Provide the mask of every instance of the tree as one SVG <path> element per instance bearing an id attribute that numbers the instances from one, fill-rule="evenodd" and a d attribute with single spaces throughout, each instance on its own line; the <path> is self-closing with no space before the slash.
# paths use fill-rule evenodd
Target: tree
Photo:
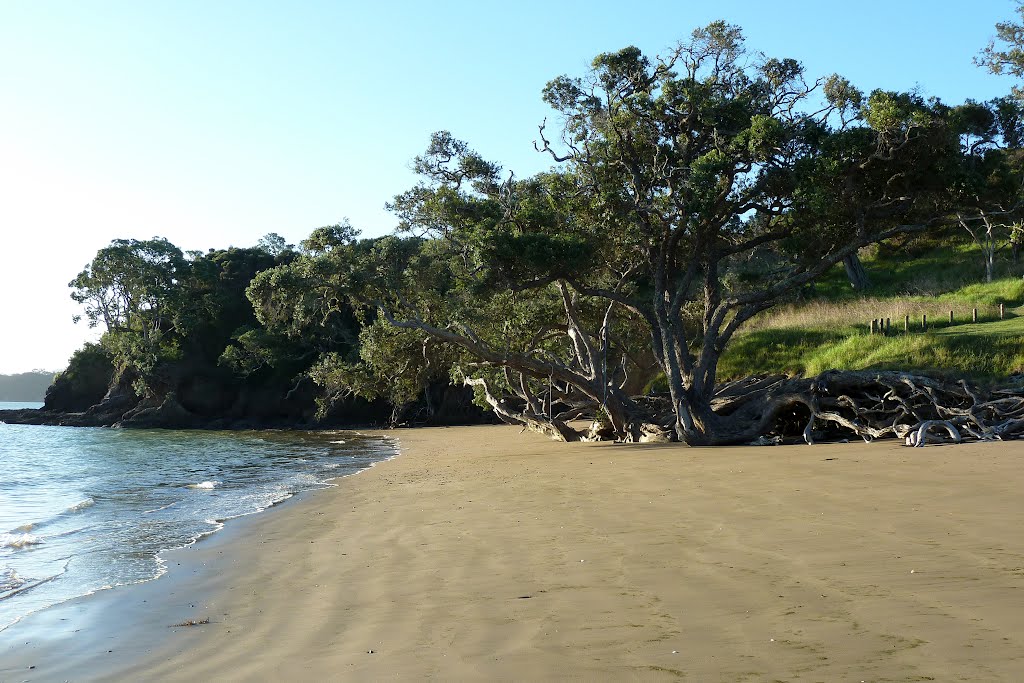
<path id="1" fill-rule="evenodd" d="M 257 248 L 274 257 L 277 257 L 285 252 L 293 249 L 294 245 L 287 244 L 285 238 L 278 234 L 273 232 L 265 235 L 259 240 L 256 246 Z"/>
<path id="2" fill-rule="evenodd" d="M 752 59 L 737 28 L 718 23 L 694 32 L 692 41 L 678 46 L 668 57 L 650 61 L 636 47 L 597 56 L 589 79 L 558 78 L 547 86 L 544 96 L 565 121 L 560 144 L 551 141 L 542 125 L 539 147 L 565 168 L 559 179 L 565 214 L 554 228 L 525 225 L 516 209 L 524 184 L 495 184 L 493 172 L 458 150 L 436 150 L 431 156 L 437 188 L 431 200 L 450 201 L 464 178 L 476 171 L 477 191 L 508 207 L 498 224 L 514 232 L 517 219 L 525 227 L 518 242 L 564 233 L 590 250 L 587 267 L 563 265 L 546 273 L 535 270 L 519 281 L 520 289 L 552 284 L 564 300 L 570 335 L 582 340 L 575 362 L 584 378 L 597 380 L 589 392 L 609 414 L 616 435 L 636 434 L 637 407 L 629 398 L 602 390 L 614 380 L 600 369 L 615 312 L 626 312 L 649 329 L 651 345 L 670 387 L 674 436 L 689 443 L 743 442 L 760 434 L 783 407 L 801 396 L 758 396 L 731 402 L 729 415 L 714 410 L 718 357 L 741 325 L 860 248 L 935 217 L 945 174 L 940 167 L 955 143 L 928 103 L 913 95 L 877 91 L 864 98 L 841 78 L 807 84 L 799 63 L 790 59 Z M 571 320 L 583 301 L 606 308 L 589 332 Z M 461 228 L 456 223 L 419 222 L 437 238 L 453 242 Z M 816 111 L 809 108 L 811 92 L 820 85 L 828 102 Z M 398 203 L 427 207 L 422 188 Z M 403 216 L 409 224 L 423 216 L 407 208 Z M 755 273 L 743 270 L 760 258 L 763 268 Z M 588 383 L 565 377 L 580 388 Z"/>
<path id="3" fill-rule="evenodd" d="M 956 200 L 956 215 L 959 225 L 964 228 L 981 251 L 986 282 L 993 281 L 996 253 L 1014 240 L 1012 224 L 1019 214 L 1024 176 L 1021 166 L 1022 158 L 1019 142 L 1021 138 L 1020 123 L 1023 112 L 1021 103 L 1010 98 L 998 98 L 986 103 L 969 101 L 948 111 L 949 126 L 958 134 L 960 142 L 959 171 L 950 189 Z"/>
<path id="4" fill-rule="evenodd" d="M 72 299 L 85 306 L 85 314 L 91 328 L 103 322 L 107 331 L 135 330 L 148 337 L 158 334 L 165 320 L 164 314 L 174 293 L 178 279 L 187 267 L 183 252 L 164 238 L 155 237 L 148 241 L 116 239 L 109 246 L 99 250 L 91 262 L 69 285 L 72 289 Z"/>
<path id="5" fill-rule="evenodd" d="M 854 252 L 843 258 L 842 261 L 846 274 L 852 288 L 862 292 L 867 290 L 870 286 L 870 279 L 858 254 Z"/>
<path id="6" fill-rule="evenodd" d="M 913 95 L 876 91 L 864 99 L 839 77 L 809 85 L 796 61 L 767 59 L 750 68 L 739 29 L 718 22 L 694 33 L 694 41 L 680 47 L 667 59 L 651 64 L 633 49 L 599 57 L 590 83 L 562 78 L 548 85 L 547 98 L 569 121 L 562 139 L 568 152 L 555 157 L 566 160 L 600 213 L 614 213 L 638 248 L 626 257 L 648 284 L 622 297 L 583 282 L 574 283 L 581 293 L 607 298 L 639 312 L 651 327 L 654 348 L 669 381 L 678 439 L 697 444 L 745 441 L 760 434 L 790 398 L 734 404 L 728 415 L 713 410 L 718 358 L 741 325 L 865 245 L 912 228 L 907 221 L 926 221 L 934 215 L 942 190 L 940 166 L 952 149 L 949 134 L 926 102 Z M 741 263 L 759 252 L 771 252 L 775 262 L 753 281 L 732 277 Z M 810 93 L 820 84 L 827 103 L 819 110 L 808 109 Z M 695 303 L 702 313 L 694 326 L 681 315 L 685 303 Z M 595 224 L 602 233 L 613 227 L 598 219 Z"/>
<path id="7" fill-rule="evenodd" d="M 114 383 L 130 385 L 137 396 L 155 402 L 178 389 L 188 374 L 217 375 L 222 384 L 230 385 L 230 371 L 217 372 L 217 363 L 235 337 L 259 326 L 244 292 L 256 273 L 287 262 L 296 255 L 291 250 L 259 247 L 185 253 L 162 237 L 149 240 L 116 239 L 99 251 L 87 267 L 70 283 L 73 299 L 85 306 L 85 316 L 91 326 L 104 325 L 102 344 L 114 366 Z"/>
<path id="8" fill-rule="evenodd" d="M 550 171 L 520 180 L 446 132 L 437 133 L 414 165 L 422 180 L 389 205 L 399 218 L 399 234 L 369 241 L 318 230 L 294 264 L 263 274 L 249 293 L 265 323 L 328 329 L 330 321 L 347 310 L 413 335 L 401 344 L 384 344 L 367 368 L 382 371 L 409 361 L 416 348 L 450 362 L 453 376 L 472 386 L 498 416 L 566 440 L 581 437 L 568 420 L 595 415 L 609 436 L 629 440 L 660 432 L 691 444 L 741 443 L 765 434 L 780 414 L 800 406 L 816 415 L 817 398 L 806 383 L 754 382 L 722 388 L 716 381 L 718 358 L 743 324 L 806 285 L 864 245 L 949 220 L 948 186 L 957 168 L 958 143 L 939 103 L 906 93 L 875 91 L 866 96 L 839 76 L 808 83 L 797 61 L 764 58 L 746 51 L 740 29 L 716 21 L 662 58 L 650 60 L 634 47 L 598 56 L 586 78 L 557 77 L 543 93 L 564 123 L 557 142 L 542 124 L 537 148 L 556 163 Z M 659 370 L 668 400 L 635 395 L 638 388 L 653 388 Z M 325 371 L 342 384 L 364 385 L 365 374 Z"/>
<path id="9" fill-rule="evenodd" d="M 997 22 L 996 27 L 997 35 L 987 45 L 975 59 L 977 65 L 987 68 L 992 74 L 1007 74 L 1019 78 L 1024 76 L 1024 1 L 1018 0 L 1016 10 L 1021 22 L 1017 23 L 1011 21 Z M 1017 86 L 1012 86 L 1012 93 L 1019 99 L 1024 98 L 1024 90 Z"/>
<path id="10" fill-rule="evenodd" d="M 155 237 L 151 240 L 115 239 L 109 246 L 99 250 L 91 262 L 69 285 L 72 289 L 71 298 L 85 306 L 85 315 L 91 327 L 103 323 L 106 330 L 101 340 L 114 360 L 117 379 L 130 376 L 138 394 L 151 394 L 158 390 L 153 371 L 165 360 L 176 355 L 178 349 L 164 336 L 173 326 L 173 312 L 180 297 L 179 283 L 188 271 L 188 263 L 180 249 L 163 238 Z"/>

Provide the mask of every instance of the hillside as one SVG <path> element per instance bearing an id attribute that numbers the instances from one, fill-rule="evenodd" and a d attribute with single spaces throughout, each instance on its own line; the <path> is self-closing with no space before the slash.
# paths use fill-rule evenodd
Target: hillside
<path id="1" fill-rule="evenodd" d="M 779 372 L 809 376 L 827 370 L 894 369 L 916 371 L 934 375 L 967 376 L 982 382 L 999 381 L 1024 370 L 1024 262 L 1013 263 L 1008 249 L 997 254 L 995 277 L 992 283 L 983 283 L 983 262 L 979 248 L 953 232 L 945 237 L 882 245 L 860 255 L 872 285 L 865 294 L 853 291 L 840 265 L 798 299 L 764 314 L 733 342 L 721 360 L 719 377 L 724 380 L 752 374 Z M 869 334 L 871 319 L 890 319 L 889 334 Z M 923 316 L 927 316 L 928 330 L 922 331 Z M 903 331 L 909 315 L 909 331 Z M 973 322 L 976 308 L 979 322 Z"/>
<path id="2" fill-rule="evenodd" d="M 55 373 L 44 371 L 34 371 L 30 372 L 7 375 L 0 375 L 0 402 L 43 402 L 46 390 L 52 382 Z"/>

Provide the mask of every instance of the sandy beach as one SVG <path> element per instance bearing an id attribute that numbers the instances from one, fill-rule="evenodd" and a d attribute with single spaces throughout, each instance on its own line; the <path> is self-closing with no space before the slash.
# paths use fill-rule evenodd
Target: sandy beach
<path id="1" fill-rule="evenodd" d="M 238 521 L 214 537 L 168 556 L 170 573 L 156 582 L 102 593 L 38 615 L 0 635 L 0 681 L 101 680 L 197 681 L 417 680 L 1014 681 L 1024 678 L 1024 442 L 909 449 L 895 443 L 701 449 L 672 445 L 558 444 L 511 427 L 462 427 L 397 431 L 403 455 L 275 510 Z"/>

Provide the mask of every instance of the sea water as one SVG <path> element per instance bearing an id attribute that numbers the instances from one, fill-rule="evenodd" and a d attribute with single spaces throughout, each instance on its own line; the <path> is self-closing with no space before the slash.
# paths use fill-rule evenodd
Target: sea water
<path id="1" fill-rule="evenodd" d="M 256 431 L 232 432 L 104 429 L 0 424 L 0 633 L 28 614 L 75 597 L 157 578 L 164 572 L 160 551 L 187 545 L 219 529 L 226 520 L 266 509 L 300 491 L 327 487 L 331 478 L 353 473 L 396 454 L 391 441 L 347 432 Z M 0 409 L 40 405 L 0 403 Z"/>

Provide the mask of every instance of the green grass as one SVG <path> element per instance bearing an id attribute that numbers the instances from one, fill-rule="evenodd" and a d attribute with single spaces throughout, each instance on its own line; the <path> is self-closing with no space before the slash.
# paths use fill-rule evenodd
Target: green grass
<path id="1" fill-rule="evenodd" d="M 984 268 L 980 250 L 977 246 L 955 234 L 938 241 L 921 240 L 908 244 L 879 245 L 866 250 L 861 257 L 871 283 L 871 295 L 885 297 L 907 295 L 936 296 L 971 286 L 982 281 L 984 277 Z M 823 276 L 813 287 L 813 297 L 835 301 L 859 298 L 859 294 L 850 287 L 843 268 L 840 263 Z M 996 256 L 995 280 L 1020 279 L 1024 274 L 1024 260 L 1016 265 L 1006 258 L 1005 250 Z"/>
<path id="2" fill-rule="evenodd" d="M 841 267 L 830 272 L 816 287 L 810 298 L 774 309 L 754 321 L 728 347 L 719 364 L 719 378 L 723 380 L 754 374 L 779 372 L 809 376 L 831 369 L 901 369 L 942 376 L 968 376 L 987 383 L 1024 370 L 1024 266 L 1007 261 L 997 262 L 1000 278 L 991 283 L 981 283 L 983 271 L 979 250 L 974 245 L 953 239 L 930 243 L 905 245 L 899 249 L 884 247 L 862 257 L 873 286 L 867 296 L 852 291 Z M 891 318 L 893 331 L 887 336 L 866 334 L 871 318 Z M 921 314 L 928 314 L 929 331 L 921 333 Z M 903 333 L 904 315 L 910 315 L 911 333 Z M 1006 304 L 1006 319 L 999 320 L 998 304 Z M 978 308 L 979 323 L 970 323 L 973 309 Z M 954 310 L 955 324 L 949 324 L 949 310 Z"/>
<path id="3" fill-rule="evenodd" d="M 911 370 L 939 376 L 968 376 L 978 379 L 991 380 L 1024 371 L 1024 333 L 991 335 L 982 333 L 958 334 L 949 329 L 924 333 L 896 334 L 886 337 L 855 331 L 828 330 L 772 329 L 757 331 L 739 338 L 724 354 L 719 365 L 719 377 L 724 380 L 752 374 L 781 372 L 786 374 L 810 376 L 832 369 L 856 370 L 867 369 L 888 369 Z"/>

